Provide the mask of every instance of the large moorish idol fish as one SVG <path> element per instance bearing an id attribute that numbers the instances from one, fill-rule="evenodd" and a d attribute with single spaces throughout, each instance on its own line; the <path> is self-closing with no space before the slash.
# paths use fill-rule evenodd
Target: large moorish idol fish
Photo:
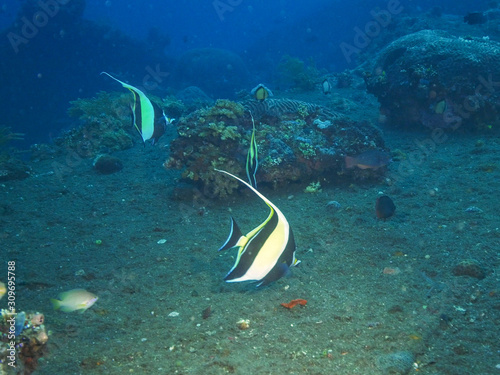
<path id="1" fill-rule="evenodd" d="M 300 261 L 296 259 L 295 254 L 296 247 L 292 230 L 283 213 L 271 202 L 248 183 L 226 171 L 215 169 L 236 179 L 247 186 L 267 204 L 271 211 L 266 220 L 244 236 L 235 221 L 231 216 L 231 231 L 226 241 L 218 251 L 239 247 L 236 262 L 224 279 L 227 282 L 258 281 L 257 286 L 265 285 L 278 279 L 285 275 L 291 266 L 296 266 Z"/>
<path id="2" fill-rule="evenodd" d="M 128 89 L 132 92 L 134 99 L 132 106 L 133 120 L 134 127 L 135 127 L 141 136 L 144 142 L 151 139 L 153 144 L 157 142 L 160 137 L 164 134 L 166 125 L 171 124 L 174 119 L 169 119 L 158 105 L 150 100 L 143 92 L 135 87 L 125 83 L 105 72 L 100 73 L 105 74 L 119 83 L 124 87 Z"/>

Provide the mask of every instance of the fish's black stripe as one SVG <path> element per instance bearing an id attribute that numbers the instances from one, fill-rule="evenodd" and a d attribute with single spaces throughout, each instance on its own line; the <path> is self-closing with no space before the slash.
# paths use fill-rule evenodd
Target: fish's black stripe
<path id="1" fill-rule="evenodd" d="M 273 214 L 271 218 L 259 232 L 252 238 L 247 243 L 238 263 L 235 267 L 223 280 L 230 280 L 239 278 L 246 274 L 246 273 L 253 263 L 256 257 L 260 252 L 262 247 L 271 234 L 273 233 L 277 226 L 279 221 L 278 215 L 273 210 Z"/>
<path id="2" fill-rule="evenodd" d="M 142 137 L 142 110 L 140 98 L 139 94 L 135 91 L 131 90 L 132 91 L 134 95 L 135 111 L 135 115 L 136 123 L 134 124 L 141 135 Z"/>

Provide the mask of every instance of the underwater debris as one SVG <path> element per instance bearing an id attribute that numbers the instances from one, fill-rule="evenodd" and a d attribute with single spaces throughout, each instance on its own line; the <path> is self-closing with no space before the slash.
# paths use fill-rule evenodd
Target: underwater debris
<path id="1" fill-rule="evenodd" d="M 293 299 L 295 300 L 292 300 L 288 303 L 281 303 L 281 307 L 282 306 L 288 309 L 291 309 L 297 305 L 305 306 L 307 304 L 307 300 L 303 299 Z"/>

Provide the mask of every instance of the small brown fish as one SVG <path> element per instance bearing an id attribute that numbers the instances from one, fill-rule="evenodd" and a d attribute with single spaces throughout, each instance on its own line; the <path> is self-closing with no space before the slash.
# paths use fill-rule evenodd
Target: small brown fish
<path id="1" fill-rule="evenodd" d="M 389 154 L 383 151 L 372 149 L 374 150 L 369 150 L 355 156 L 345 156 L 345 164 L 347 169 L 357 167 L 361 169 L 373 169 L 375 170 L 384 166 L 388 164 L 392 160 Z"/>
<path id="2" fill-rule="evenodd" d="M 203 310 L 201 316 L 202 314 L 202 318 L 205 319 L 209 318 L 212 314 L 212 310 L 211 306 L 209 306 Z"/>
<path id="3" fill-rule="evenodd" d="M 377 218 L 384 220 L 394 215 L 396 208 L 395 204 L 394 203 L 390 197 L 384 195 L 377 198 L 375 208 Z"/>

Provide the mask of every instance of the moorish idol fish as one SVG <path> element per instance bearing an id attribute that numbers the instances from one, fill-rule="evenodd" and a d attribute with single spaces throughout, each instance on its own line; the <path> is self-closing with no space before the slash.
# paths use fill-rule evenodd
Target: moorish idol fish
<path id="1" fill-rule="evenodd" d="M 145 94 L 140 90 L 117 79 L 105 72 L 102 72 L 110 77 L 132 92 L 134 99 L 132 106 L 131 105 L 133 116 L 133 124 L 141 136 L 144 143 L 148 140 L 152 139 L 153 144 L 157 142 L 159 138 L 163 135 L 167 124 L 171 124 L 174 119 L 169 119 L 157 104 L 149 100 Z"/>
<path id="2" fill-rule="evenodd" d="M 252 119 L 252 132 L 249 149 L 247 154 L 246 169 L 247 176 L 250 183 L 254 188 L 257 188 L 256 174 L 258 167 L 258 154 L 257 145 L 255 137 L 255 125 L 253 116 L 250 111 L 250 115 Z"/>
<path id="3" fill-rule="evenodd" d="M 226 174 L 236 179 L 247 186 L 267 204 L 271 211 L 266 220 L 247 234 L 243 235 L 234 219 L 231 216 L 231 231 L 226 241 L 218 251 L 239 247 L 236 261 L 233 267 L 223 279 L 228 282 L 258 281 L 257 287 L 277 280 L 286 274 L 289 268 L 300 263 L 295 256 L 296 247 L 292 230 L 283 213 L 271 202 L 248 183 L 228 172 L 216 169 L 218 171 Z"/>
<path id="4" fill-rule="evenodd" d="M 332 90 L 332 86 L 329 80 L 326 77 L 322 83 L 322 90 L 325 95 L 326 95 L 330 94 Z"/>
<path id="5" fill-rule="evenodd" d="M 262 84 L 260 84 L 251 90 L 251 94 L 255 97 L 255 99 L 259 101 L 263 101 L 267 99 L 269 96 L 273 96 L 273 95 L 272 91 Z"/>

